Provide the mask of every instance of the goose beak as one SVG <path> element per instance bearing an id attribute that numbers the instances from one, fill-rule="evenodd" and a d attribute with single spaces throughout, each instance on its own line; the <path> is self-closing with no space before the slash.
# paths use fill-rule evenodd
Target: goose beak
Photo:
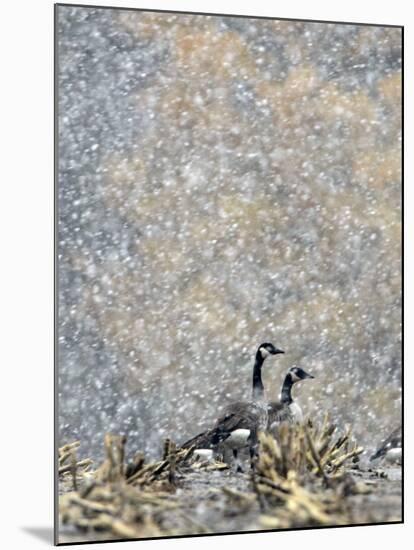
<path id="1" fill-rule="evenodd" d="M 275 355 L 276 354 L 282 354 L 286 353 L 282 350 L 277 348 L 274 348 L 273 352 L 271 353 Z"/>
<path id="2" fill-rule="evenodd" d="M 304 370 L 303 375 L 303 379 L 313 379 L 316 378 L 312 375 L 308 373 L 307 374 Z"/>

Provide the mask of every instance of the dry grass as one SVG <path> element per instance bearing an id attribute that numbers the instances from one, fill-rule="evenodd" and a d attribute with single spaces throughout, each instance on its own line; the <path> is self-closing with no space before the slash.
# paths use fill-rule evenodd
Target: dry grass
<path id="1" fill-rule="evenodd" d="M 60 484 L 70 490 L 61 496 L 59 505 L 61 522 L 77 527 L 82 532 L 98 531 L 107 533 L 109 538 L 141 538 L 205 532 L 209 530 L 187 515 L 183 501 L 174 496 L 177 485 L 177 474 L 180 469 L 206 469 L 210 470 L 228 468 L 223 464 L 218 462 L 208 463 L 196 461 L 192 457 L 194 449 L 177 449 L 175 443 L 165 439 L 163 459 L 146 464 L 143 453 L 137 453 L 131 462 L 125 464 L 125 453 L 126 437 L 107 434 L 104 441 L 106 457 L 103 463 L 94 471 L 89 471 L 89 467 L 92 463 L 91 459 L 76 461 L 76 452 L 80 442 L 75 442 L 59 449 L 59 456 L 68 461 L 68 467 L 59 467 Z"/>
<path id="2" fill-rule="evenodd" d="M 261 519 L 263 526 L 270 528 L 283 528 L 314 525 L 336 525 L 350 523 L 346 508 L 345 497 L 367 491 L 364 484 L 356 483 L 349 474 L 349 463 L 357 461 L 364 449 L 352 441 L 349 428 L 344 434 L 339 434 L 336 426 L 326 417 L 321 428 L 313 426 L 310 422 L 304 425 L 296 426 L 282 425 L 274 435 L 262 434 L 260 438 L 260 453 L 256 471 L 254 475 L 254 489 L 261 503 L 262 510 L 266 512 Z"/>
<path id="3" fill-rule="evenodd" d="M 283 426 L 274 434 L 261 434 L 259 456 L 255 469 L 247 475 L 232 474 L 224 463 L 216 462 L 199 462 L 193 456 L 193 449 L 180 449 L 170 440 L 165 441 L 162 459 L 146 463 L 143 453 L 137 453 L 128 464 L 125 460 L 126 437 L 106 434 L 105 443 L 106 458 L 100 466 L 92 471 L 90 459 L 78 461 L 76 457 L 79 441 L 59 449 L 59 464 L 60 484 L 64 493 L 60 498 L 60 522 L 76 527 L 90 539 L 93 533 L 101 532 L 107 538 L 139 538 L 217 532 L 217 518 L 230 517 L 245 521 L 246 530 L 250 524 L 256 529 L 279 529 L 318 525 L 338 525 L 356 522 L 352 512 L 352 497 L 374 490 L 363 482 L 355 480 L 351 473 L 363 449 L 353 441 L 349 429 L 341 433 L 326 417 L 320 428 L 309 423 L 299 426 Z M 202 521 L 196 509 L 200 505 L 214 514 L 206 513 Z M 216 470 L 213 477 L 208 470 Z M 228 470 L 224 475 L 219 470 Z"/>

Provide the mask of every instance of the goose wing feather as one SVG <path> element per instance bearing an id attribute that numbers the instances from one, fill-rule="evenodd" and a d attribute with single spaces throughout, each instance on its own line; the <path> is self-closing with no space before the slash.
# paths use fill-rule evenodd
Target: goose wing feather
<path id="1" fill-rule="evenodd" d="M 194 445 L 197 448 L 214 448 L 228 438 L 233 431 L 240 429 L 246 429 L 250 430 L 252 438 L 255 438 L 258 430 L 265 430 L 267 423 L 267 412 L 266 408 L 256 403 L 250 402 L 237 402 L 229 405 L 217 420 L 213 428 L 199 434 L 185 442 L 181 448 L 188 448 Z"/>
<path id="2" fill-rule="evenodd" d="M 195 436 L 188 440 L 182 444 L 181 448 L 189 448 L 193 446 L 196 448 L 211 449 L 213 446 L 212 439 L 215 431 L 210 429 Z"/>

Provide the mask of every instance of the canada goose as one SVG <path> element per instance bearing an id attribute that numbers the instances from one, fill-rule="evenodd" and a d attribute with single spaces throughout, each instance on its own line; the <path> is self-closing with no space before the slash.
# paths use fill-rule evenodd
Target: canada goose
<path id="1" fill-rule="evenodd" d="M 380 458 L 384 458 L 386 462 L 397 463 L 401 463 L 402 453 L 402 430 L 401 425 L 393 431 L 381 444 L 374 454 L 370 458 L 370 462 Z"/>
<path id="2" fill-rule="evenodd" d="M 303 421 L 303 415 L 300 407 L 297 403 L 293 401 L 292 394 L 292 388 L 294 384 L 302 380 L 315 378 L 314 376 L 307 373 L 302 369 L 298 367 L 293 367 L 288 372 L 284 380 L 282 387 L 280 400 L 268 403 L 268 429 L 272 430 L 277 426 L 283 422 L 294 423 L 299 423 Z"/>
<path id="3" fill-rule="evenodd" d="M 267 356 L 285 353 L 270 343 L 262 343 L 256 353 L 253 370 L 252 389 L 252 401 L 243 401 L 231 403 L 226 407 L 222 414 L 217 420 L 213 428 L 204 432 L 185 442 L 182 447 L 187 448 L 194 445 L 198 448 L 213 449 L 231 450 L 236 461 L 238 457 L 238 450 L 245 447 L 249 447 L 252 461 L 256 451 L 258 431 L 267 429 L 267 405 L 265 400 L 261 369 Z M 242 470 L 238 464 L 237 469 Z"/>

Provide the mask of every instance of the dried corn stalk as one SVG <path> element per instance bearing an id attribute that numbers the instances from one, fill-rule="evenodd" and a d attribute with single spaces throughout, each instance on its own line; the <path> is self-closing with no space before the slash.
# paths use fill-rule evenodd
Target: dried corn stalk
<path id="1" fill-rule="evenodd" d="M 163 460 L 145 464 L 143 453 L 137 453 L 130 464 L 125 464 L 125 453 L 126 437 L 107 434 L 104 439 L 105 459 L 101 466 L 93 472 L 85 472 L 77 469 L 90 464 L 90 459 L 76 462 L 76 451 L 79 447 L 79 442 L 63 446 L 59 451 L 61 479 L 66 474 L 74 475 L 73 490 L 61 496 L 59 504 L 61 523 L 73 525 L 82 531 L 102 531 L 115 538 L 138 538 L 170 535 L 186 533 L 190 530 L 195 533 L 208 532 L 208 528 L 191 518 L 180 508 L 182 504 L 172 496 L 176 484 L 177 468 L 186 464 L 189 467 L 193 449 L 177 450 L 175 444 L 169 440 L 165 440 Z M 169 519 L 169 513 L 175 511 L 174 526 Z"/>
<path id="2" fill-rule="evenodd" d="M 263 525 L 269 528 L 283 528 L 307 525 L 335 525 L 347 523 L 347 516 L 343 507 L 344 485 L 340 485 L 338 481 L 344 481 L 344 465 L 347 461 L 356 459 L 363 449 L 352 442 L 349 429 L 342 435 L 336 436 L 337 428 L 326 416 L 320 429 L 309 423 L 302 425 L 281 425 L 274 434 L 261 434 L 259 458 L 253 478 L 253 488 L 257 495 L 262 509 L 268 509 L 261 519 Z"/>

